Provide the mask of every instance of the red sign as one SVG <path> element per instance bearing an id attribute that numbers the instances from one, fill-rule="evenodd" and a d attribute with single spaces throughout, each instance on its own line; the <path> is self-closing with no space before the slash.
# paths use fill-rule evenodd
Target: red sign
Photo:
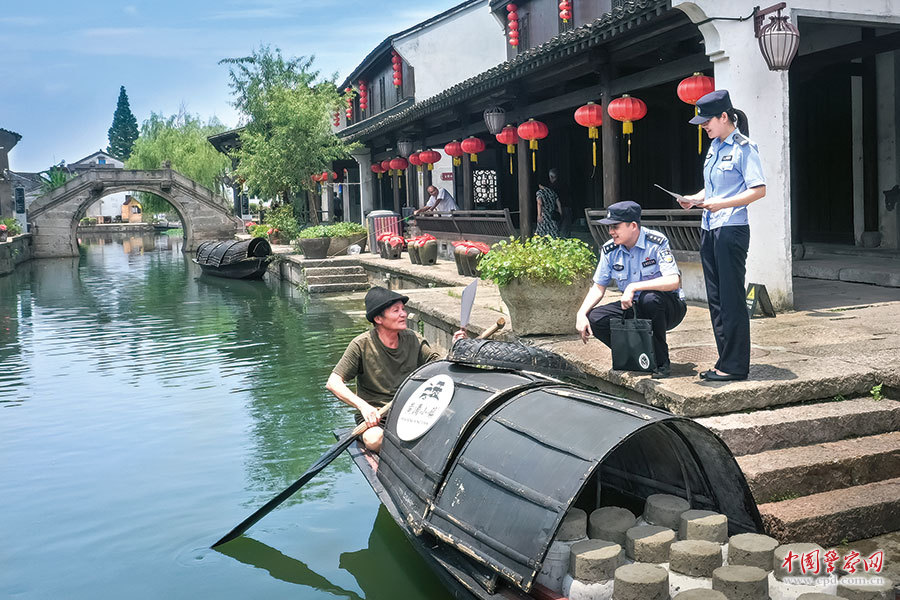
<path id="1" fill-rule="evenodd" d="M 452 181 L 453 179 L 453 173 L 451 172 L 442 172 L 441 175 L 441 180 L 444 181 Z"/>

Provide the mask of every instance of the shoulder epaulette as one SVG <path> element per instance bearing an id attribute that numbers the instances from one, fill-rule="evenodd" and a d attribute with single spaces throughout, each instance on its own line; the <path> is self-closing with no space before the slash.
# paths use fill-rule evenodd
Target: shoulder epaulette
<path id="1" fill-rule="evenodd" d="M 657 244 L 661 244 L 666 243 L 667 239 L 665 235 L 657 231 L 645 228 L 645 238 Z"/>
<path id="2" fill-rule="evenodd" d="M 739 144 L 739 145 L 743 146 L 754 143 L 748 137 L 739 132 L 735 132 L 733 140 Z"/>
<path id="3" fill-rule="evenodd" d="M 611 239 L 604 243 L 601 250 L 605 253 L 608 253 L 612 251 L 616 246 L 615 242 Z"/>

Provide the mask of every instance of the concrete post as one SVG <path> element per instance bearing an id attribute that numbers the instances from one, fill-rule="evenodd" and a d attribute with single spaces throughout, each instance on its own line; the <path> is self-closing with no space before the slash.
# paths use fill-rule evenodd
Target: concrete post
<path id="1" fill-rule="evenodd" d="M 360 195 L 361 211 L 363 222 L 365 214 L 374 209 L 374 193 L 373 174 L 371 170 L 372 161 L 370 148 L 364 147 L 351 155 L 359 166 L 360 182 Z M 344 209 L 345 219 L 349 219 L 350 212 L 349 208 L 349 195 L 345 195 L 345 200 Z"/>

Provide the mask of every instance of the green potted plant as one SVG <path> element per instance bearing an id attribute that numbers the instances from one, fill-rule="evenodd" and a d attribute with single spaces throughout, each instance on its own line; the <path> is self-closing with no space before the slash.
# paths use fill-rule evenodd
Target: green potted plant
<path id="1" fill-rule="evenodd" d="M 498 286 L 500 294 L 510 313 L 513 331 L 519 335 L 574 333 L 576 313 L 591 283 L 591 276 L 596 266 L 596 256 L 582 240 L 535 236 L 523 242 L 515 238 L 495 244 L 479 262 L 480 278 L 492 281 Z"/>
<path id="2" fill-rule="evenodd" d="M 22 233 L 21 227 L 16 219 L 12 218 L 8 218 L 4 219 L 0 219 L 0 242 L 6 241 L 8 237 L 13 237 Z"/>
<path id="3" fill-rule="evenodd" d="M 288 244 L 299 235 L 300 228 L 293 214 L 293 208 L 289 205 L 284 205 L 272 210 L 266 215 L 265 226 L 266 234 L 271 244 Z"/>
<path id="4" fill-rule="evenodd" d="M 326 226 L 319 225 L 300 230 L 297 236 L 297 242 L 302 252 L 307 259 L 323 259 L 327 257 L 329 253 L 329 247 L 331 242 L 331 238 L 327 236 L 327 230 Z"/>
<path id="5" fill-rule="evenodd" d="M 354 244 L 359 245 L 362 251 L 365 251 L 368 233 L 366 227 L 357 223 L 349 222 L 341 222 L 326 226 L 326 236 L 330 238 L 330 245 L 328 251 L 328 256 L 334 256 L 346 254 L 349 247 Z"/>

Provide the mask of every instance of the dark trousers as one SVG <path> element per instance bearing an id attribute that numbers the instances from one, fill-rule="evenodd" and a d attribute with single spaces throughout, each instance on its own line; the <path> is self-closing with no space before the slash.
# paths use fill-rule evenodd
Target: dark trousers
<path id="1" fill-rule="evenodd" d="M 749 373 L 750 355 L 750 328 L 745 289 L 746 260 L 750 237 L 749 226 L 725 226 L 712 230 L 701 230 L 701 261 L 704 273 L 710 315 L 719 357 L 715 368 L 728 374 L 745 376 Z"/>
<path id="2" fill-rule="evenodd" d="M 651 320 L 654 350 L 657 365 L 660 367 L 669 365 L 669 356 L 665 333 L 680 324 L 686 314 L 686 305 L 676 292 L 641 291 L 635 302 L 638 318 Z M 620 302 L 618 301 L 596 307 L 587 314 L 594 336 L 607 346 L 611 346 L 610 319 L 634 315 L 633 309 L 623 310 Z"/>

